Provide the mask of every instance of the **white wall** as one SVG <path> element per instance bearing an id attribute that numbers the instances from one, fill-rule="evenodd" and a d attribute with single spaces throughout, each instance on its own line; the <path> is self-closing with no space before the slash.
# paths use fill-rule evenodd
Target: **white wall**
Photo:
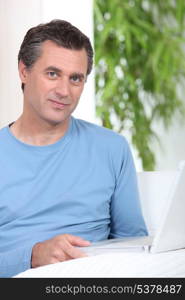
<path id="1" fill-rule="evenodd" d="M 156 131 L 160 139 L 161 143 L 161 145 L 157 144 L 159 143 L 154 143 L 153 148 L 156 154 L 156 170 L 167 170 L 172 169 L 170 170 L 176 169 L 180 161 L 185 160 L 185 119 L 184 121 L 179 118 L 175 117 L 172 124 L 168 130 L 164 128 L 165 127 L 160 124 L 155 124 Z"/>
<path id="2" fill-rule="evenodd" d="M 18 117 L 22 110 L 22 94 L 20 86 L 21 85 L 19 80 L 17 68 L 17 56 L 20 45 L 25 34 L 29 27 L 36 25 L 40 20 L 40 1 L 36 0 L 29 1 L 19 0 L 0 0 L 0 34 L 1 38 L 0 57 L 0 64 L 1 68 L 0 75 L 0 127 L 1 127 L 14 120 Z"/>
<path id="3" fill-rule="evenodd" d="M 179 118 L 175 118 L 172 123 L 168 130 L 160 123 L 156 121 L 153 127 L 160 140 L 160 144 L 156 141 L 151 144 L 151 148 L 153 149 L 155 155 L 156 161 L 155 171 L 172 171 L 177 169 L 180 161 L 185 161 L 185 122 L 180 121 Z M 132 147 L 132 152 L 134 159 L 137 171 L 143 171 L 142 164 L 140 158 L 138 157 L 136 149 Z M 124 134 L 124 131 L 123 133 L 131 145 L 131 139 L 129 133 Z"/>
<path id="4" fill-rule="evenodd" d="M 68 20 L 88 35 L 93 43 L 93 29 L 92 6 L 92 0 L 33 0 L 29 1 L 21 0 L 0 0 L 0 34 L 1 38 L 0 57 L 1 72 L 0 73 L 0 128 L 12 121 L 16 120 L 21 113 L 23 100 L 20 81 L 18 76 L 17 65 L 17 57 L 21 42 L 28 29 L 40 23 L 50 21 L 51 19 L 58 18 Z M 78 108 L 74 115 L 80 118 L 86 119 L 93 122 L 95 113 L 94 96 L 94 77 L 92 73 L 88 79 Z"/>

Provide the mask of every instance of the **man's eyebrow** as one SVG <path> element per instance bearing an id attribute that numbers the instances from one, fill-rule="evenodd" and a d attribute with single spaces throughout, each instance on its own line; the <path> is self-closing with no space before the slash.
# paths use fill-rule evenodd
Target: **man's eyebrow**
<path id="1" fill-rule="evenodd" d="M 47 71 L 53 71 L 57 73 L 61 73 L 62 71 L 62 70 L 54 66 L 49 66 L 44 70 Z"/>
<path id="2" fill-rule="evenodd" d="M 71 74 L 70 77 L 77 76 L 82 79 L 86 78 L 84 77 L 86 76 L 82 73 L 75 72 Z"/>
<path id="3" fill-rule="evenodd" d="M 53 71 L 57 73 L 62 73 L 62 70 L 56 67 L 51 65 L 52 66 L 48 66 L 45 70 L 46 72 L 49 71 Z M 70 74 L 70 77 L 77 76 L 82 79 L 84 79 L 87 77 L 82 73 L 74 72 Z"/>

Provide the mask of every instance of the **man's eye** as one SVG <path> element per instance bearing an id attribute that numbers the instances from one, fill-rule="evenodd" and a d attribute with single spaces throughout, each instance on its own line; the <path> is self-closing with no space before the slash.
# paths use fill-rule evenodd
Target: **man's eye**
<path id="1" fill-rule="evenodd" d="M 75 82 L 80 82 L 81 80 L 79 76 L 75 75 L 71 77 L 71 80 Z"/>
<path id="2" fill-rule="evenodd" d="M 50 78 L 52 78 L 52 79 L 57 77 L 57 73 L 53 71 L 50 71 L 47 73 Z"/>

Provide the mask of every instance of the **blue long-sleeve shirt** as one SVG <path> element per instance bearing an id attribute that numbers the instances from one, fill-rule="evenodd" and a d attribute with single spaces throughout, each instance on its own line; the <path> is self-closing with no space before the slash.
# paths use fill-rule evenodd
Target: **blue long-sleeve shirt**
<path id="1" fill-rule="evenodd" d="M 64 233 L 76 235 L 91 241 L 127 236 L 138 236 L 147 234 L 139 203 L 136 174 L 131 153 L 127 142 L 124 137 L 108 129 L 71 117 L 68 132 L 56 143 L 45 146 L 36 146 L 25 144 L 14 137 L 8 126 L 0 130 L 0 277 L 10 277 L 31 267 L 31 258 L 32 248 L 34 244 Z"/>

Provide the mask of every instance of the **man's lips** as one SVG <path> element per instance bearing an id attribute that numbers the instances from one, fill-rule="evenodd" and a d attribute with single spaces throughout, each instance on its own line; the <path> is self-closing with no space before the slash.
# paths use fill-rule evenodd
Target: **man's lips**
<path id="1" fill-rule="evenodd" d="M 55 107 L 63 108 L 69 105 L 70 104 L 68 104 L 61 102 L 51 99 L 48 99 L 49 101 L 53 103 L 53 105 L 57 106 Z"/>

